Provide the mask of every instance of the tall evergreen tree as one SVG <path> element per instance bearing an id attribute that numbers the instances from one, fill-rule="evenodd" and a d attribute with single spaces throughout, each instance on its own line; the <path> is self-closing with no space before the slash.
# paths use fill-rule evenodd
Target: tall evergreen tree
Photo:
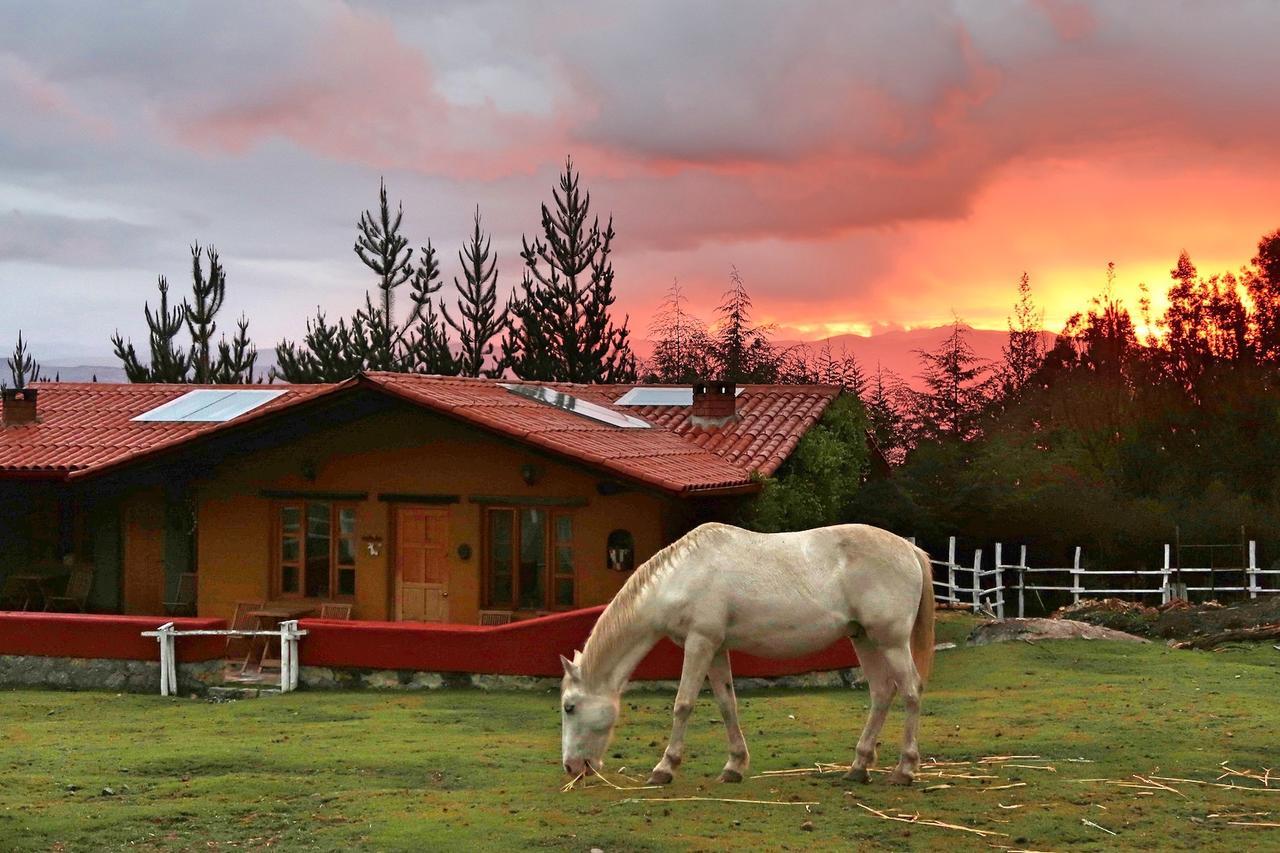
<path id="1" fill-rule="evenodd" d="M 20 329 L 15 348 L 7 362 L 13 387 L 20 389 L 25 388 L 29 383 L 42 381 L 41 367 L 28 350 Z"/>
<path id="2" fill-rule="evenodd" d="M 876 370 L 867 383 L 866 390 L 862 398 L 867 414 L 869 427 L 877 446 L 888 461 L 895 464 L 902 462 L 909 447 L 908 425 L 901 411 L 903 401 L 910 393 L 900 378 L 877 362 Z"/>
<path id="3" fill-rule="evenodd" d="M 688 383 L 711 378 L 711 341 L 704 323 L 685 309 L 686 300 L 677 278 L 668 289 L 661 305 L 650 326 L 649 331 L 653 344 L 653 353 L 647 365 L 647 381 L 662 383 Z"/>
<path id="4" fill-rule="evenodd" d="M 494 339 L 507 324 L 507 310 L 497 310 L 496 282 L 497 278 L 497 256 L 490 249 L 491 239 L 482 233 L 480 211 L 476 207 L 472 236 L 459 253 L 459 259 L 463 272 L 463 283 L 455 277 L 454 282 L 457 293 L 457 310 L 459 317 L 456 322 L 445 304 L 441 305 L 444 322 L 458 334 L 461 346 L 459 368 L 461 375 L 497 377 L 501 374 L 501 366 L 494 357 Z"/>
<path id="5" fill-rule="evenodd" d="M 717 309 L 719 317 L 713 336 L 713 353 L 723 380 L 741 383 L 768 383 L 777 381 L 780 370 L 780 358 L 769 338 L 770 327 L 752 325 L 751 311 L 753 303 L 738 269 L 734 265 L 730 273 L 731 285 Z"/>
<path id="6" fill-rule="evenodd" d="M 985 361 L 977 356 L 968 342 L 965 328 L 958 319 L 953 323 L 951 332 L 938 349 L 932 352 L 916 351 L 922 362 L 921 379 L 928 390 L 915 393 L 917 431 L 921 438 L 967 440 L 977 435 L 979 419 L 990 397 L 991 383 L 988 375 L 989 367 Z"/>
<path id="7" fill-rule="evenodd" d="M 192 263 L 192 300 L 183 300 L 185 320 L 192 342 L 189 358 L 192 371 L 191 381 L 202 384 L 211 383 L 218 368 L 216 361 L 217 345 L 212 342 L 216 329 L 216 316 L 224 303 L 226 286 L 225 275 L 215 247 L 208 247 L 209 275 L 204 275 L 202 259 L 205 252 L 197 243 L 191 247 Z"/>
<path id="8" fill-rule="evenodd" d="M 999 369 L 998 378 L 1002 396 L 1007 399 L 1017 396 L 1043 364 L 1046 349 L 1042 335 L 1044 320 L 1044 311 L 1036 306 L 1032 296 L 1028 274 L 1024 271 L 1019 283 L 1019 295 L 1014 307 L 1014 315 L 1008 319 L 1008 341 L 1002 349 L 1003 363 Z"/>
<path id="9" fill-rule="evenodd" d="M 177 343 L 177 337 L 185 326 L 186 314 L 182 304 L 170 310 L 168 298 L 169 287 L 166 277 L 158 276 L 159 304 L 154 313 L 148 303 L 144 303 L 144 314 L 149 332 L 149 364 L 142 364 L 131 341 L 126 341 L 117 330 L 111 338 L 115 354 L 121 361 L 129 381 L 135 383 L 181 383 L 186 382 L 191 358 Z"/>
<path id="10" fill-rule="evenodd" d="M 531 242 L 525 237 L 521 254 L 526 266 L 526 277 L 508 307 L 510 320 L 503 342 L 504 365 L 523 379 L 593 383 L 630 382 L 636 378 L 636 361 L 628 341 L 627 319 L 617 326 L 609 314 L 615 299 L 613 292 L 614 273 L 609 255 L 615 234 L 611 218 L 602 230 L 598 217 L 590 219 L 590 193 L 579 189 L 579 176 L 568 158 L 557 189 L 553 190 L 554 210 L 542 204 L 541 236 Z"/>
<path id="11" fill-rule="evenodd" d="M 1259 361 L 1272 367 L 1280 367 L 1280 229 L 1265 236 L 1259 241 L 1257 254 L 1252 260 L 1252 267 L 1244 272 L 1244 282 L 1253 306 L 1251 329 L 1253 348 Z"/>
<path id="12" fill-rule="evenodd" d="M 385 181 L 380 182 L 378 211 L 365 211 L 359 219 L 354 250 L 360 261 L 377 276 L 376 293 L 365 290 L 364 303 L 348 320 L 340 318 L 336 324 L 330 324 L 318 307 L 315 318 L 307 321 L 306 332 L 300 345 L 284 339 L 276 348 L 277 365 L 272 374 L 293 383 L 340 382 L 362 371 L 410 372 L 456 374 L 459 364 L 450 351 L 442 317 L 436 311 L 434 296 L 440 289 L 439 265 L 431 242 L 421 248 L 416 266 L 408 239 L 402 233 L 403 205 L 391 212 Z M 408 282 L 412 307 L 403 321 L 396 316 L 396 291 Z"/>
<path id="13" fill-rule="evenodd" d="M 157 280 L 160 297 L 158 308 L 153 312 L 148 303 L 143 306 L 148 327 L 149 361 L 143 364 L 131 341 L 125 341 L 118 331 L 111 337 L 115 354 L 121 361 L 129 381 L 137 383 L 181 383 L 186 382 L 239 384 L 252 382 L 257 353 L 248 335 L 248 319 L 241 315 L 236 333 L 231 342 L 213 340 L 217 329 L 216 318 L 224 304 L 226 292 L 226 272 L 214 247 L 203 250 L 198 243 L 191 246 L 192 268 L 192 298 L 171 309 L 169 305 L 169 284 L 163 275 Z M 184 350 L 177 339 L 185 327 L 190 337 L 190 347 Z M 209 263 L 208 276 L 204 274 L 203 261 L 207 255 Z"/>

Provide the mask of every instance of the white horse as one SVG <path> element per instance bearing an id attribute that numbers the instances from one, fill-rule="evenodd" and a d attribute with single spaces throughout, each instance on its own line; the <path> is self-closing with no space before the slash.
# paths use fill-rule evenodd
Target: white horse
<path id="1" fill-rule="evenodd" d="M 900 759 L 888 782 L 910 785 L 919 764 L 917 737 L 921 694 L 932 665 L 934 649 L 934 601 L 929 556 L 901 537 L 868 525 L 841 525 L 794 533 L 760 534 L 722 524 L 704 524 L 659 552 L 634 573 L 600 617 L 583 649 L 570 660 L 561 656 L 564 672 L 561 695 L 563 766 L 572 777 L 601 768 L 619 713 L 621 691 L 635 668 L 663 635 L 684 648 L 683 670 L 674 705 L 671 738 L 648 783 L 669 784 L 682 759 L 686 724 L 704 679 L 708 677 L 729 737 L 728 759 L 719 781 L 740 783 L 747 771 L 750 756 L 739 724 L 728 652 L 731 648 L 770 658 L 792 658 L 824 649 L 842 637 L 851 637 L 870 688 L 871 708 L 847 778 L 868 782 L 868 766 L 875 761 L 875 744 L 896 691 L 902 695 L 907 710 Z"/>

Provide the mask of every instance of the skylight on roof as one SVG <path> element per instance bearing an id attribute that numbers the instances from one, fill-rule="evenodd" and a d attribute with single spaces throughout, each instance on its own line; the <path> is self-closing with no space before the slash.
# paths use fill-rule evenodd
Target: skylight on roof
<path id="1" fill-rule="evenodd" d="M 537 401 L 606 424 L 623 428 L 650 428 L 649 424 L 644 420 L 609 409 L 603 406 L 588 402 L 572 395 L 541 386 L 499 383 L 510 393 Z"/>
<path id="2" fill-rule="evenodd" d="M 688 407 L 693 405 L 693 391 L 691 387 L 655 387 L 637 387 L 630 390 L 616 401 L 614 405 L 627 406 L 679 406 Z M 735 396 L 742 394 L 744 389 L 736 388 Z"/>
<path id="3" fill-rule="evenodd" d="M 132 421 L 151 422 L 226 422 L 255 409 L 284 394 L 284 390 L 249 390 L 201 389 L 191 391 L 131 419 Z"/>

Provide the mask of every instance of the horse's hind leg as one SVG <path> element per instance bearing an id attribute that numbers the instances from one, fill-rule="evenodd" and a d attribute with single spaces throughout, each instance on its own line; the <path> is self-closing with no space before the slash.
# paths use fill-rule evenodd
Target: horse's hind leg
<path id="1" fill-rule="evenodd" d="M 876 762 L 876 743 L 894 697 L 895 685 L 888 663 L 881 650 L 866 640 L 854 643 L 858 659 L 869 686 L 871 705 L 865 725 L 857 744 L 854 761 L 849 772 L 845 778 L 864 783 L 869 781 L 868 767 Z"/>
<path id="2" fill-rule="evenodd" d="M 684 738 L 687 722 L 707 674 L 710 663 L 719 645 L 700 635 L 690 634 L 685 641 L 682 674 L 673 709 L 673 722 L 671 738 L 662 758 L 653 770 L 647 784 L 654 785 L 668 784 L 672 781 L 675 770 L 682 761 Z"/>
<path id="3" fill-rule="evenodd" d="M 889 666 L 891 675 L 904 702 L 905 714 L 902 743 L 899 762 L 888 778 L 889 784 L 910 785 L 919 766 L 918 729 L 920 715 L 922 686 L 920 678 L 908 645 L 884 649 L 884 656 Z"/>
<path id="4" fill-rule="evenodd" d="M 737 704 L 727 650 L 722 649 L 714 655 L 708 670 L 708 677 L 726 728 L 729 750 L 728 760 L 719 778 L 720 782 L 741 782 L 749 765 L 749 753 L 739 724 Z"/>

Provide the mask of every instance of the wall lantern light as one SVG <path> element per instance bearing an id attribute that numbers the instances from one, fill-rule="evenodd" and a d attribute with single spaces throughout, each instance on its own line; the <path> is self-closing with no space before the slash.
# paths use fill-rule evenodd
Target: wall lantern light
<path id="1" fill-rule="evenodd" d="M 526 463 L 520 467 L 520 476 L 526 485 L 533 485 L 541 478 L 542 472 L 538 466 L 531 463 Z"/>

